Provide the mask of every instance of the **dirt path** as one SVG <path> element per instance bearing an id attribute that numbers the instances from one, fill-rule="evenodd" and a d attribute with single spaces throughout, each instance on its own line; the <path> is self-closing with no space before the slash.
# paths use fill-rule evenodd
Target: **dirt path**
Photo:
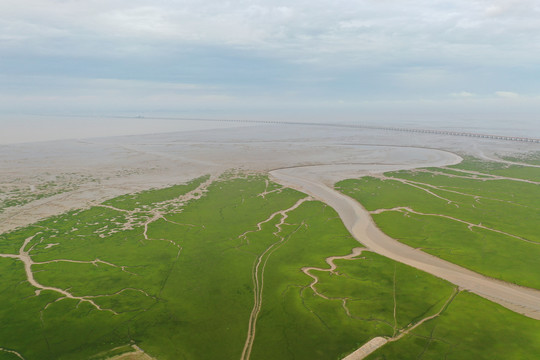
<path id="1" fill-rule="evenodd" d="M 403 337 L 419 326 L 428 321 L 434 319 L 442 314 L 442 312 L 446 309 L 456 296 L 459 292 L 459 290 L 455 289 L 451 295 L 439 310 L 438 312 L 432 315 L 426 317 L 419 321 L 415 323 L 411 323 L 404 328 L 400 330 L 393 336 L 389 338 L 383 337 L 376 337 L 372 339 L 361 347 L 341 360 L 361 360 L 365 358 L 369 355 L 388 343 L 400 340 Z"/>
<path id="2" fill-rule="evenodd" d="M 359 360 L 363 359 L 381 347 L 385 345 L 388 341 L 388 339 L 384 337 L 375 337 L 355 351 L 341 360 Z"/>
<path id="3" fill-rule="evenodd" d="M 15 351 L 3 348 L 0 347 L 0 351 L 9 353 L 13 354 L 19 358 L 23 360 L 25 360 L 25 358 L 19 353 Z"/>
<path id="4" fill-rule="evenodd" d="M 280 234 L 288 216 L 288 213 L 296 209 L 305 202 L 312 200 L 309 196 L 297 201 L 294 205 L 287 209 L 278 211 L 272 214 L 265 220 L 257 224 L 257 231 L 261 231 L 263 223 L 267 223 L 277 216 L 281 216 L 280 222 L 275 225 L 276 230 L 273 234 L 278 240 L 272 244 L 256 258 L 252 272 L 252 278 L 254 290 L 254 304 L 249 319 L 247 335 L 241 358 L 241 360 L 249 360 L 256 333 L 256 324 L 262 305 L 262 299 L 264 284 L 264 273 L 268 260 L 273 252 L 277 250 L 287 239 Z M 246 238 L 247 234 L 254 231 L 244 233 L 239 237 Z"/>
<path id="5" fill-rule="evenodd" d="M 288 169 L 287 171 L 275 170 L 270 173 L 274 180 L 283 185 L 292 187 L 310 195 L 324 202 L 336 210 L 346 227 L 355 238 L 370 250 L 384 256 L 427 272 L 458 285 L 461 289 L 465 289 L 529 317 L 540 320 L 540 291 L 507 283 L 484 276 L 405 245 L 389 237 L 376 227 L 369 213 L 355 200 L 342 194 L 318 180 L 316 176 L 299 176 L 294 174 L 294 169 Z"/>
<path id="6" fill-rule="evenodd" d="M 130 346 L 133 348 L 133 351 L 109 358 L 107 359 L 110 360 L 155 360 L 154 358 L 144 352 L 141 348 L 134 344 Z"/>

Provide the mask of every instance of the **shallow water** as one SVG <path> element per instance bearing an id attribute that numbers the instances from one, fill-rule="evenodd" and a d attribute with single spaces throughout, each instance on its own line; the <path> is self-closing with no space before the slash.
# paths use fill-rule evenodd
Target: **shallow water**
<path id="1" fill-rule="evenodd" d="M 242 127 L 261 124 L 249 120 L 244 122 L 233 120 L 229 117 L 210 117 L 204 120 L 189 120 L 183 116 L 135 117 L 107 116 L 39 116 L 1 115 L 0 120 L 0 144 L 45 141 L 63 139 L 73 139 L 114 136 L 192 131 Z M 439 119 L 400 119 L 351 121 L 343 122 L 331 119 L 327 120 L 321 119 L 313 122 L 330 124 L 337 123 L 355 125 L 382 126 L 392 126 L 408 128 L 438 129 L 488 134 L 540 138 L 540 121 L 536 119 L 514 119 L 510 120 L 470 118 L 445 120 Z M 291 118 L 285 120 L 302 123 L 308 121 Z M 227 119 L 221 122 L 220 118 Z M 276 121 L 285 121 L 283 118 Z"/>

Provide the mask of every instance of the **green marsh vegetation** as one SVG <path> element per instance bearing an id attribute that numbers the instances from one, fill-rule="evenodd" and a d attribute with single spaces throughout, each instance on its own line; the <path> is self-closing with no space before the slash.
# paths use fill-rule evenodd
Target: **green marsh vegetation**
<path id="1" fill-rule="evenodd" d="M 347 180 L 336 184 L 341 191 L 355 198 L 373 213 L 373 217 L 378 226 L 390 236 L 409 245 L 485 275 L 521 285 L 540 289 L 540 264 L 537 260 L 540 256 L 540 201 L 540 185 L 536 179 L 540 178 L 540 168 L 484 162 L 474 159 L 466 159 L 462 164 L 442 169 L 433 168 L 386 173 L 383 177 L 367 177 L 356 180 Z"/>
<path id="2" fill-rule="evenodd" d="M 389 235 L 409 245 L 487 275 L 531 287 L 540 288 L 538 257 L 540 253 L 540 229 L 538 225 L 540 206 L 539 168 L 489 162 L 467 157 L 461 164 L 445 168 L 434 168 L 386 173 L 382 176 L 342 181 L 336 185 L 339 190 L 357 199 L 369 210 L 378 226 Z M 372 360 L 395 359 L 490 359 L 496 358 L 527 359 L 540 354 L 539 322 L 522 316 L 470 293 L 460 292 L 444 312 L 438 317 L 418 327 L 398 341 L 389 343 L 367 358 Z M 507 160 L 536 164 L 540 156 L 534 155 L 525 158 Z M 380 209 L 394 209 L 394 211 L 376 211 Z"/>
<path id="3" fill-rule="evenodd" d="M 404 359 L 402 360 L 425 359 L 469 360 L 484 359 L 535 359 L 540 352 L 540 341 L 538 337 L 540 330 L 539 321 L 522 316 L 498 305 L 468 292 L 460 292 L 444 312 L 438 317 L 427 322 L 415 329 L 398 341 L 388 343 L 365 359 L 376 360 Z"/>
<path id="4" fill-rule="evenodd" d="M 465 293 L 459 293 L 454 299 L 455 286 L 432 276 L 367 251 L 343 260 L 361 245 L 350 236 L 333 210 L 299 192 L 281 187 L 260 175 L 237 175 L 230 173 L 212 181 L 203 177 L 186 184 L 119 197 L 89 209 L 70 212 L 0 236 L 0 254 L 17 255 L 23 243 L 30 239 L 24 250 L 31 256 L 33 277 L 46 290 L 28 283 L 22 262 L 15 258 L 0 257 L 0 348 L 17 351 L 26 359 L 68 359 L 97 358 L 129 350 L 129 344 L 135 343 L 156 359 L 239 359 L 247 345 L 251 359 L 339 359 L 376 336 L 393 337 L 412 324 L 439 312 L 448 300 L 453 299 L 440 317 L 424 323 L 404 338 L 381 349 L 390 358 L 398 345 L 413 342 L 421 344 L 412 353 L 439 354 L 439 347 L 452 346 L 457 355 L 470 352 L 493 359 L 493 353 L 485 350 L 491 342 L 506 341 L 495 332 L 500 324 L 487 321 L 493 316 L 508 319 L 505 329 L 523 340 L 523 354 L 538 354 L 538 341 L 534 336 L 540 329 L 536 322 Z M 459 326 L 469 326 L 472 320 L 474 325 L 469 342 L 464 342 L 455 334 Z M 441 334 L 428 341 L 425 334 L 432 331 L 433 323 Z M 0 359 L 17 359 L 16 355 L 0 350 Z M 329 272 L 328 257 L 335 257 L 336 270 Z M 473 316 L 469 305 L 482 310 L 482 314 Z M 497 354 L 515 354 L 514 346 Z M 248 325 L 255 314 L 252 330 L 248 335 Z M 484 331 L 493 332 L 486 340 Z"/>

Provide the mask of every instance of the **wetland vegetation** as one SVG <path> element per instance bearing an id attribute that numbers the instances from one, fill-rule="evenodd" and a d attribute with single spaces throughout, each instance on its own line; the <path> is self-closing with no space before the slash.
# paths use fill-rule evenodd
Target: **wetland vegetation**
<path id="1" fill-rule="evenodd" d="M 525 286 L 540 289 L 540 265 L 537 260 L 540 256 L 540 229 L 538 223 L 540 216 L 540 181 L 540 168 L 481 162 L 474 159 L 468 159 L 461 164 L 441 169 L 433 168 L 385 173 L 381 176 L 342 181 L 336 185 L 340 191 L 358 200 L 372 215 L 376 223 L 385 233 L 406 244 L 488 276 Z"/>
<path id="2" fill-rule="evenodd" d="M 352 238 L 333 209 L 297 191 L 272 183 L 265 176 L 229 173 L 217 178 L 201 177 L 186 184 L 119 197 L 90 208 L 56 216 L 0 236 L 0 319 L 0 359 L 102 359 L 130 350 L 133 343 L 157 359 L 340 359 L 378 335 L 393 340 L 371 355 L 371 359 L 443 358 L 456 359 L 529 358 L 540 352 L 540 322 L 524 317 L 469 293 L 457 291 L 453 284 L 370 252 Z M 467 264 L 479 261 L 476 271 L 499 272 L 493 275 L 527 285 L 536 284 L 533 263 L 528 277 L 519 264 L 509 263 L 506 256 L 534 256 L 540 240 L 533 224 L 535 213 L 519 227 L 512 223 L 537 205 L 530 193 L 539 187 L 531 182 L 495 178 L 491 172 L 482 170 L 482 174 L 467 172 L 471 162 L 456 167 L 391 173 L 379 178 L 365 178 L 339 183 L 341 190 L 359 199 L 369 210 L 394 209 L 372 214 L 386 233 L 457 263 L 460 257 Z M 508 212 L 508 218 L 498 225 L 494 218 Z M 457 238 L 461 239 L 451 245 L 444 243 Z"/>

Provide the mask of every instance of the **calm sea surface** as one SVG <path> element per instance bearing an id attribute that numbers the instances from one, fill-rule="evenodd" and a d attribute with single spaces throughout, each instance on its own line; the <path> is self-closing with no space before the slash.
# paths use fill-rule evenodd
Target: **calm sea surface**
<path id="1" fill-rule="evenodd" d="M 258 125 L 243 122 L 187 120 L 179 118 L 171 119 L 144 117 L 102 117 L 50 116 L 4 116 L 0 117 L 0 144 L 27 142 L 46 141 L 59 139 L 82 138 L 143 134 L 199 130 L 205 130 L 253 125 Z M 410 128 L 438 129 L 490 134 L 540 138 L 540 118 L 538 119 L 517 119 L 507 120 L 487 119 L 456 119 L 447 121 L 434 119 L 414 120 L 373 120 L 350 121 L 346 123 L 361 125 L 382 126 L 394 126 Z M 325 123 L 331 123 L 331 120 L 318 119 L 312 122 Z M 286 119 L 290 121 L 298 121 L 294 119 Z"/>

